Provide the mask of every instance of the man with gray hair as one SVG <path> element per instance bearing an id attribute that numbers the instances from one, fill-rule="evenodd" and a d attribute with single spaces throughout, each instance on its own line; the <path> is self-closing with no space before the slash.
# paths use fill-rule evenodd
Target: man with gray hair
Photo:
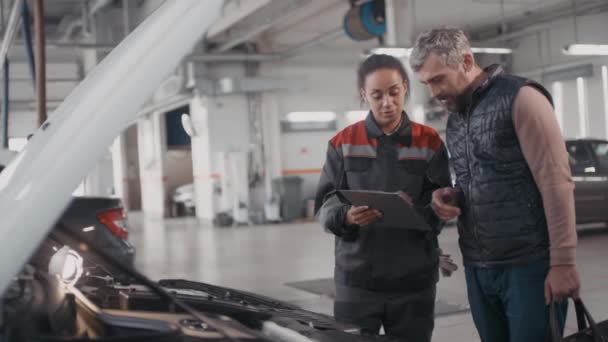
<path id="1" fill-rule="evenodd" d="M 428 87 L 432 97 L 440 101 L 450 113 L 446 135 L 451 164 L 456 174 L 457 187 L 435 190 L 432 205 L 438 217 L 447 220 L 458 217 L 459 244 L 463 255 L 468 295 L 474 321 L 483 342 L 510 342 L 543 341 L 547 332 L 549 311 L 548 304 L 555 302 L 562 330 L 567 310 L 566 297 L 578 297 L 580 282 L 575 266 L 576 238 L 573 184 L 565 145 L 553 110 L 551 95 L 542 85 L 527 79 L 507 74 L 497 64 L 483 69 L 476 64 L 468 39 L 461 29 L 441 28 L 423 33 L 418 37 L 411 55 L 410 63 L 420 81 Z"/>

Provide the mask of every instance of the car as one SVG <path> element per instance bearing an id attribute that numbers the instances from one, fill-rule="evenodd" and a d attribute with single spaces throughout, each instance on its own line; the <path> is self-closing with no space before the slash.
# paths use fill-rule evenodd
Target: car
<path id="1" fill-rule="evenodd" d="M 307 311 L 288 303 L 240 290 L 180 279 L 161 280 L 150 286 L 149 281 L 127 266 L 114 265 L 133 280 L 128 283 L 119 282 L 110 272 L 103 276 L 83 272 L 79 254 L 82 248 L 67 251 L 54 231 L 43 243 L 16 280 L 10 284 L 4 306 L 4 320 L 8 327 L 1 336 L 8 341 L 35 341 L 42 340 L 65 341 L 85 341 L 95 336 L 95 340 L 146 341 L 322 341 L 348 342 L 391 341 L 387 336 L 360 336 L 358 326 L 336 322 L 332 317 Z M 96 258 L 106 263 L 115 262 L 104 253 Z M 90 253 L 99 253 L 94 245 L 82 243 Z M 205 318 L 190 314 L 187 308 L 191 308 Z M 52 270 L 54 265 L 59 265 L 59 269 Z"/>
<path id="2" fill-rule="evenodd" d="M 173 206 L 174 216 L 195 215 L 194 183 L 190 183 L 177 187 L 174 192 L 172 200 Z"/>
<path id="3" fill-rule="evenodd" d="M 62 242 L 74 249 L 78 248 L 78 245 L 84 241 L 90 244 L 94 244 L 107 253 L 113 256 L 124 265 L 134 266 L 135 248 L 128 240 L 128 220 L 120 199 L 116 198 L 94 197 L 74 197 L 71 202 L 55 225 L 54 231 L 69 230 L 76 239 L 64 236 Z M 97 259 L 95 255 L 85 251 L 81 255 L 85 261 Z M 109 270 L 113 270 L 112 266 L 107 263 L 103 266 Z M 101 260 L 95 264 L 104 264 Z"/>
<path id="4" fill-rule="evenodd" d="M 578 224 L 594 223 L 608 223 L 608 141 L 596 139 L 576 139 L 576 140 L 566 140 L 566 147 L 569 154 L 569 158 L 573 179 L 575 183 L 575 202 L 577 221 Z"/>
<path id="5" fill-rule="evenodd" d="M 78 239 L 62 236 L 62 243 L 76 249 L 82 241 L 94 243 L 106 252 L 114 256 L 123 264 L 132 266 L 134 262 L 135 248 L 128 240 L 128 220 L 122 202 L 119 198 L 74 196 L 68 206 L 54 226 L 53 231 L 57 231 L 60 236 L 60 229 L 69 230 Z M 6 151 L 0 153 L 0 173 L 15 155 Z M 95 260 L 96 256 L 83 252 L 84 260 Z M 112 269 L 111 265 L 105 264 L 105 268 Z M 97 265 L 103 264 L 98 260 Z"/>
<path id="6" fill-rule="evenodd" d="M 89 74 L 36 132 L 25 148 L 17 155 L 0 175 L 0 207 L 4 209 L 0 219 L 0 290 L 2 294 L 2 328 L 0 338 L 7 341 L 282 341 L 290 342 L 327 341 L 385 341 L 389 338 L 358 335 L 359 327 L 338 323 L 332 318 L 303 310 L 291 305 L 250 293 L 196 282 L 178 280 L 152 281 L 102 248 L 96 239 L 87 239 L 61 224 L 55 224 L 72 200 L 71 194 L 114 139 L 136 116 L 139 108 L 151 97 L 161 81 L 173 71 L 219 16 L 223 2 L 219 0 L 183 0 L 164 2 L 127 37 Z M 105 276 L 97 275 L 85 268 L 87 262 L 93 265 L 98 263 Z M 105 270 L 108 263 L 114 270 Z M 66 243 L 71 238 L 75 244 Z"/>

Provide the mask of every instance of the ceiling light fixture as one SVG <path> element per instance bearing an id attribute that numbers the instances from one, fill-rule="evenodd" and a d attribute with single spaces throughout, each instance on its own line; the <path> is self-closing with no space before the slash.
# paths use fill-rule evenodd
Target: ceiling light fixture
<path id="1" fill-rule="evenodd" d="M 367 116 L 369 112 L 364 110 L 354 110 L 346 112 L 346 119 L 349 124 L 355 123 L 359 121 L 364 120 Z"/>
<path id="2" fill-rule="evenodd" d="M 397 58 L 403 58 L 408 57 L 411 53 L 413 49 L 412 48 L 394 47 L 378 47 L 370 50 L 368 54 L 385 54 L 393 56 Z M 472 47 L 471 50 L 473 53 L 482 54 L 512 54 L 513 50 L 511 48 L 489 47 Z"/>
<path id="3" fill-rule="evenodd" d="M 473 53 L 478 53 L 483 54 L 481 53 L 490 54 L 512 54 L 513 50 L 511 48 L 507 48 L 487 47 L 472 47 L 471 49 Z"/>
<path id="4" fill-rule="evenodd" d="M 314 122 L 330 122 L 336 120 L 336 113 L 328 111 L 321 111 L 319 112 L 291 112 L 287 114 L 286 119 L 289 122 L 293 123 Z"/>
<path id="5" fill-rule="evenodd" d="M 577 15 L 577 0 L 572 0 L 572 7 L 573 5 L 572 13 L 574 36 L 574 43 L 565 46 L 562 51 L 564 55 L 579 56 L 604 56 L 608 55 L 608 44 L 579 44 L 579 33 Z"/>
<path id="6" fill-rule="evenodd" d="M 599 56 L 604 56 L 608 55 L 608 44 L 572 44 L 566 45 L 563 49 L 563 53 L 567 55 L 576 55 Z"/>

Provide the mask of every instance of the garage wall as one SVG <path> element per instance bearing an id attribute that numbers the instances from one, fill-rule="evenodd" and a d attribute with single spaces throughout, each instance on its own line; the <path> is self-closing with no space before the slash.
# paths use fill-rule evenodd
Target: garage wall
<path id="1" fill-rule="evenodd" d="M 12 138 L 23 138 L 34 132 L 37 128 L 37 117 L 34 112 L 26 111 L 11 111 L 9 115 L 9 136 Z"/>
<path id="2" fill-rule="evenodd" d="M 572 18 L 564 18 L 563 20 L 557 21 L 553 27 L 540 32 L 541 50 L 539 53 L 538 35 L 534 33 L 517 40 L 518 47 L 515 51 L 513 69 L 518 72 L 530 72 L 543 67 L 548 67 L 556 65 L 590 60 L 589 58 L 583 57 L 575 57 L 562 54 L 561 50 L 564 45 L 575 43 L 575 32 Z M 577 18 L 579 43 L 589 43 L 608 44 L 608 37 L 605 32 L 608 32 L 608 13 L 603 13 L 599 14 Z M 601 62 L 601 59 L 596 59 L 597 62 Z"/>
<path id="3" fill-rule="evenodd" d="M 209 117 L 210 147 L 212 172 L 214 176 L 221 176 L 220 159 L 220 153 L 230 151 L 245 151 L 250 149 L 250 139 L 247 97 L 243 94 L 230 94 L 226 95 L 209 96 L 207 101 Z M 245 76 L 245 69 L 243 65 L 233 64 L 227 65 L 211 64 L 207 67 L 198 64 L 196 74 L 200 82 L 207 82 L 208 79 L 215 80 L 222 78 L 240 78 Z"/>
<path id="4" fill-rule="evenodd" d="M 591 64 L 593 68 L 592 76 L 585 77 L 580 81 L 573 79 L 557 80 L 561 89 L 561 99 L 555 100 L 562 105 L 563 125 L 564 136 L 568 138 L 594 137 L 599 138 L 608 138 L 607 116 L 606 109 L 605 86 L 602 77 L 602 66 L 608 66 L 608 57 L 572 56 L 564 55 L 561 51 L 564 45 L 576 43 L 574 26 L 572 18 L 567 18 L 556 22 L 552 28 L 528 35 L 517 40 L 517 48 L 514 52 L 513 59 L 513 72 L 541 81 L 544 75 L 569 67 Z M 608 44 L 608 14 L 604 13 L 578 18 L 578 31 L 579 43 L 587 43 Z M 545 82 L 545 86 L 556 96 L 556 82 Z"/>
<path id="5" fill-rule="evenodd" d="M 246 151 L 250 149 L 249 138 L 249 123 L 247 105 L 247 101 L 244 95 L 227 95 L 209 98 L 209 115 L 210 135 L 212 166 L 213 173 L 221 175 L 222 171 L 219 167 L 220 163 L 220 153 L 230 151 Z"/>
<path id="6" fill-rule="evenodd" d="M 327 142 L 337 133 L 334 131 L 331 132 L 317 132 L 283 133 L 282 136 L 283 145 L 282 154 L 282 160 L 284 165 L 283 174 L 286 176 L 298 176 L 303 178 L 303 197 L 310 198 L 314 196 L 319 178 L 321 169 L 325 160 L 325 156 L 327 147 Z"/>
<path id="7" fill-rule="evenodd" d="M 271 68 L 264 70 L 264 74 L 271 77 L 279 77 L 289 81 L 289 87 L 278 95 L 278 105 L 280 116 L 284 119 L 288 112 L 299 111 L 335 111 L 339 119 L 338 128 L 344 128 L 344 112 L 360 109 L 359 98 L 357 94 L 356 77 L 356 71 L 358 64 L 358 58 L 351 58 L 340 65 L 333 64 L 329 65 L 318 64 L 314 66 L 310 64 L 300 65 L 285 63 L 279 67 L 275 65 Z M 281 132 L 281 141 L 282 169 L 284 175 L 299 176 L 303 178 L 303 197 L 308 198 L 313 197 L 326 154 L 327 143 L 338 131 Z"/>
<path id="8" fill-rule="evenodd" d="M 346 118 L 346 112 L 356 110 L 367 110 L 366 106 L 360 103 L 356 82 L 356 69 L 363 58 L 362 54 L 352 53 L 341 59 L 336 57 L 336 53 L 328 52 L 328 63 L 297 63 L 290 61 L 263 70 L 263 74 L 288 80 L 290 85 L 287 90 L 282 91 L 278 99 L 278 107 L 283 119 L 289 112 L 298 111 L 334 111 L 337 115 L 337 129 L 332 131 L 302 132 L 281 132 L 281 145 L 282 167 L 283 174 L 300 176 L 304 179 L 303 190 L 305 198 L 310 198 L 314 196 L 320 173 L 325 157 L 328 141 L 341 129 L 350 124 Z M 445 122 L 434 122 L 435 129 L 442 131 L 445 127 Z M 416 82 L 414 75 L 410 75 L 412 82 Z M 409 113 L 413 117 L 415 113 Z"/>

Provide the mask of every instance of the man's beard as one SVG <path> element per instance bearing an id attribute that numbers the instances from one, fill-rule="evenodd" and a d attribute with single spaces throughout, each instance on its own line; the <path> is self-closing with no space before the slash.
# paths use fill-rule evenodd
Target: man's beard
<path id="1" fill-rule="evenodd" d="M 466 93 L 464 94 L 458 95 L 453 97 L 454 101 L 452 101 L 444 105 L 445 108 L 448 112 L 453 113 L 459 113 L 464 114 L 464 113 L 467 108 L 468 101 Z"/>

